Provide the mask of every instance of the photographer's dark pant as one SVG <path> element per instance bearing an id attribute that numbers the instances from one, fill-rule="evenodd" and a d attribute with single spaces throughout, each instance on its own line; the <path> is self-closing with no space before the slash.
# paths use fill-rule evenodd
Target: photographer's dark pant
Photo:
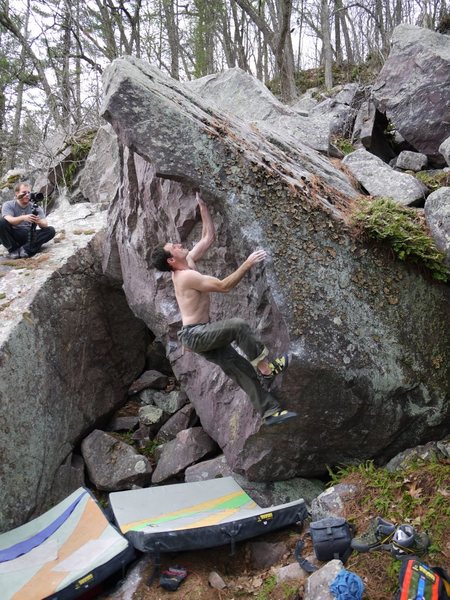
<path id="1" fill-rule="evenodd" d="M 248 394 L 253 405 L 258 413 L 264 417 L 272 414 L 279 409 L 279 403 L 260 383 L 255 370 L 257 364 L 267 356 L 267 349 L 255 336 L 248 323 L 241 319 L 235 318 L 211 323 L 184 326 L 178 333 L 178 337 L 184 346 L 205 358 L 209 361 L 220 366 L 225 373 Z M 249 357 L 248 361 L 231 346 L 231 342 L 236 342 L 239 348 Z"/>
<path id="2" fill-rule="evenodd" d="M 43 244 L 51 240 L 55 235 L 55 229 L 51 226 L 41 229 L 36 229 L 34 233 L 34 240 L 29 244 L 29 229 L 23 228 L 14 228 L 7 220 L 0 216 L 0 243 L 7 248 L 10 253 L 17 249 L 23 247 L 30 257 L 38 252 Z"/>

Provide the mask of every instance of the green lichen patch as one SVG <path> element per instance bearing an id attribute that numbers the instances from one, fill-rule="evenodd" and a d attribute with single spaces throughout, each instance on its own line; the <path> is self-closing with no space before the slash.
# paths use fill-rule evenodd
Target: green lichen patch
<path id="1" fill-rule="evenodd" d="M 450 275 L 449 270 L 445 263 L 445 254 L 438 250 L 433 239 L 427 232 L 424 221 L 416 210 L 401 206 L 389 198 L 377 198 L 373 200 L 361 200 L 354 209 L 351 221 L 359 228 L 360 232 L 365 233 L 370 237 L 385 242 L 391 247 L 398 258 L 403 261 L 409 261 L 427 268 L 435 280 L 446 282 Z"/>
<path id="2" fill-rule="evenodd" d="M 96 233 L 96 231 L 92 229 L 83 230 L 79 229 L 77 229 L 73 231 L 74 236 L 75 235 L 92 235 Z"/>
<path id="3" fill-rule="evenodd" d="M 91 148 L 96 132 L 94 131 L 88 131 L 80 137 L 75 138 L 70 142 L 71 148 L 71 153 L 64 166 L 64 175 L 65 183 L 69 188 L 71 187 L 76 174 L 82 166 Z"/>
<path id="4" fill-rule="evenodd" d="M 348 139 L 341 137 L 336 137 L 332 139 L 332 143 L 343 152 L 344 156 L 345 155 L 349 154 L 355 151 L 355 149 L 352 143 Z"/>
<path id="5" fill-rule="evenodd" d="M 421 171 L 415 174 L 416 178 L 420 180 L 426 186 L 433 191 L 442 187 L 450 185 L 450 173 L 443 171 Z"/>

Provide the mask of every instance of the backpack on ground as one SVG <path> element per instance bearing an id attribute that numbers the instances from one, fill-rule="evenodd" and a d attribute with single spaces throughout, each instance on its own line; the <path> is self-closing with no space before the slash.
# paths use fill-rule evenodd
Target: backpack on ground
<path id="1" fill-rule="evenodd" d="M 310 533 L 315 554 L 318 560 L 323 561 L 327 561 L 335 559 L 339 559 L 344 563 L 350 555 L 352 551 L 350 544 L 353 536 L 353 528 L 343 517 L 329 517 L 310 523 Z"/>
<path id="2" fill-rule="evenodd" d="M 394 600 L 450 600 L 450 582 L 448 577 L 443 569 L 430 567 L 416 558 L 409 558 L 403 560 L 399 575 L 399 587 Z"/>

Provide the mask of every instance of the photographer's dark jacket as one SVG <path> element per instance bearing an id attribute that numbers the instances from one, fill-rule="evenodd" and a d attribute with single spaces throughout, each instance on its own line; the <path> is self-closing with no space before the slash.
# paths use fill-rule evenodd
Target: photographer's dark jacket
<path id="1" fill-rule="evenodd" d="M 21 207 L 19 203 L 15 200 L 11 200 L 4 203 L 2 207 L 2 215 L 3 217 L 7 216 L 16 217 L 32 213 L 33 207 L 31 202 L 25 207 Z M 15 229 L 22 229 L 20 228 L 29 229 L 31 226 L 31 222 L 23 221 L 16 225 L 11 226 Z M 41 219 L 45 219 L 45 214 L 42 208 L 38 206 L 37 211 L 37 216 Z"/>

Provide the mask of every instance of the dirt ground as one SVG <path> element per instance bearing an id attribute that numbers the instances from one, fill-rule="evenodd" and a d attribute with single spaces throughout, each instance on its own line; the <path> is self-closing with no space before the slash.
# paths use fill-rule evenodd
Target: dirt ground
<path id="1" fill-rule="evenodd" d="M 275 568 L 295 562 L 294 548 L 301 535 L 298 527 L 294 527 L 236 544 L 234 554 L 231 554 L 231 547 L 227 546 L 205 550 L 163 555 L 161 570 L 178 565 L 187 569 L 188 575 L 176 592 L 167 591 L 160 587 L 157 579 L 149 588 L 147 582 L 153 571 L 153 564 L 149 559 L 145 558 L 144 579 L 132 596 L 132 600 L 167 600 L 176 598 L 180 600 L 234 600 L 250 598 L 261 600 L 297 600 L 301 598 L 298 582 L 290 582 L 274 587 L 273 574 Z M 274 568 L 263 570 L 252 569 L 249 544 L 254 541 L 277 542 L 284 542 L 288 549 L 280 563 Z M 217 572 L 228 586 L 224 590 L 214 589 L 208 583 L 209 576 L 212 571 Z M 102 598 L 117 598 L 113 595 L 103 595 Z"/>

